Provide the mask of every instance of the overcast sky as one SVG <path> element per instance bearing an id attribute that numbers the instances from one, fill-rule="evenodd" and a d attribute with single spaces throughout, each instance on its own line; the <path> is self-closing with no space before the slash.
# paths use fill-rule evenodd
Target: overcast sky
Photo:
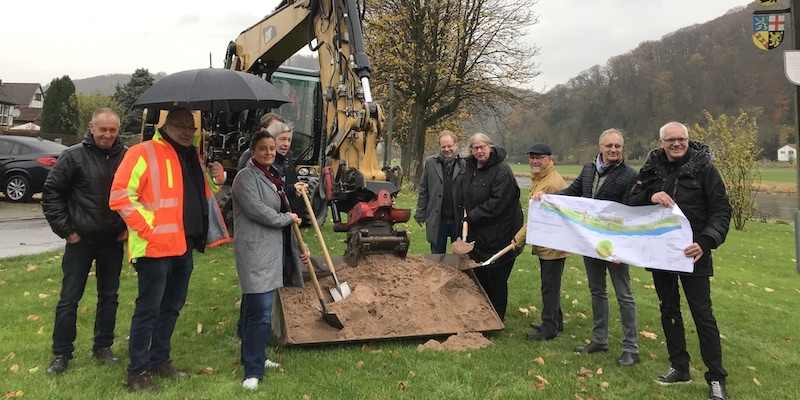
<path id="1" fill-rule="evenodd" d="M 170 73 L 209 66 L 209 52 L 212 66 L 221 67 L 227 43 L 274 9 L 279 0 L 238 0 L 230 2 L 206 1 L 184 2 L 141 0 L 112 5 L 108 1 L 86 0 L 41 3 L 37 1 L 4 1 L 0 36 L 3 40 L 3 55 L 0 64 L 0 79 L 6 82 L 33 82 L 45 85 L 55 78 L 66 75 L 74 80 L 111 73 L 132 73 L 138 68 L 146 68 L 152 73 L 163 72 Z M 665 34 L 685 26 L 714 19 L 734 7 L 749 4 L 750 0 L 539 0 L 534 9 L 539 15 L 539 23 L 531 27 L 525 40 L 541 48 L 536 59 L 542 73 L 532 85 L 537 89 L 552 88 L 596 64 L 604 65 L 608 58 L 630 51 L 644 40 L 657 40 Z"/>

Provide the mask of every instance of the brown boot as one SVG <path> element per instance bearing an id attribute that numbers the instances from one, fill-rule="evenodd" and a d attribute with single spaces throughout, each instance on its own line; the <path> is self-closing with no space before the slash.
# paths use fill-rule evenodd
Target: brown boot
<path id="1" fill-rule="evenodd" d="M 143 392 L 155 394 L 159 393 L 159 389 L 155 383 L 153 382 L 151 374 L 147 371 L 141 371 L 143 372 L 128 375 L 128 379 L 127 386 L 129 391 L 134 392 Z"/>
<path id="2" fill-rule="evenodd" d="M 154 375 L 166 378 L 177 379 L 184 379 L 189 378 L 189 374 L 183 371 L 177 369 L 172 366 L 171 360 L 167 360 L 149 371 Z"/>

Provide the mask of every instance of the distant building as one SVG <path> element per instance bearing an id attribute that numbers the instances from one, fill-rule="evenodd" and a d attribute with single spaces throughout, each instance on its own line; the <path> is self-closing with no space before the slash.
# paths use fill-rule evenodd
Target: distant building
<path id="1" fill-rule="evenodd" d="M 37 83 L 5 83 L 0 80 L 0 89 L 12 98 L 15 102 L 19 110 L 19 115 L 15 117 L 12 122 L 8 123 L 8 126 L 32 123 L 40 125 L 42 117 L 44 95 L 41 85 Z"/>
<path id="2" fill-rule="evenodd" d="M 777 161 L 788 161 L 797 160 L 797 152 L 795 144 L 788 144 L 778 149 L 777 154 Z"/>

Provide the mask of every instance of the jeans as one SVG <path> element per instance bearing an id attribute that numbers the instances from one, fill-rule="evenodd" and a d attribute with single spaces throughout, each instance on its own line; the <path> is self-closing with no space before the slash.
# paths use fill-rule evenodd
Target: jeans
<path id="1" fill-rule="evenodd" d="M 565 258 L 550 260 L 544 260 L 539 258 L 540 266 L 542 305 L 542 326 L 541 331 L 547 336 L 556 336 L 559 330 L 563 328 L 563 313 L 560 304 L 560 291 L 561 283 L 565 262 Z"/>
<path id="2" fill-rule="evenodd" d="M 451 217 L 441 217 L 437 237 L 437 243 L 431 243 L 431 254 L 445 254 L 447 249 L 447 240 L 450 239 L 451 243 L 459 237 L 460 233 L 455 219 Z"/>
<path id="3" fill-rule="evenodd" d="M 515 258 L 509 258 L 508 260 L 496 262 L 490 266 L 476 268 L 473 270 L 478 280 L 485 291 L 493 307 L 502 321 L 504 321 L 508 300 L 508 279 L 515 263 Z"/>
<path id="4" fill-rule="evenodd" d="M 685 331 L 680 306 L 680 295 L 678 287 L 679 278 L 683 287 L 687 302 L 696 326 L 698 335 L 701 355 L 708 370 L 705 375 L 706 381 L 726 381 L 727 373 L 722 365 L 721 341 L 717 324 L 713 314 L 710 293 L 710 282 L 708 276 L 679 275 L 672 273 L 657 271 L 653 271 L 654 285 L 660 302 L 661 320 L 667 345 L 671 366 L 682 371 L 689 371 L 690 356 L 686 350 Z"/>
<path id="5" fill-rule="evenodd" d="M 123 253 L 123 245 L 119 242 L 104 243 L 100 245 L 88 243 L 85 239 L 73 244 L 66 244 L 62 265 L 63 276 L 60 297 L 56 306 L 52 351 L 54 355 L 66 355 L 71 358 L 74 348 L 73 343 L 76 337 L 76 325 L 78 304 L 84 293 L 93 259 L 96 262 L 95 273 L 97 289 L 97 302 L 94 329 L 93 351 L 113 345 L 116 315 L 118 304 L 118 293 Z"/>
<path id="6" fill-rule="evenodd" d="M 186 300 L 190 278 L 193 270 L 193 259 L 190 246 L 183 255 L 163 258 L 139 258 L 134 265 L 138 273 L 138 294 L 131 322 L 129 345 L 130 364 L 128 366 L 128 374 L 135 374 L 145 370 L 149 370 L 170 359 L 171 339 L 179 313 Z"/>
<path id="7" fill-rule="evenodd" d="M 609 300 L 606 288 L 606 270 L 611 277 L 620 311 L 620 316 L 623 334 L 622 351 L 631 353 L 638 354 L 638 330 L 635 300 L 631 288 L 630 281 L 629 264 L 616 264 L 606 261 L 588 257 L 583 257 L 591 296 L 593 318 L 594 324 L 592 341 L 602 345 L 608 345 Z"/>
<path id="8" fill-rule="evenodd" d="M 242 323 L 241 363 L 244 368 L 244 379 L 253 378 L 261 379 L 264 375 L 266 356 L 266 350 L 272 331 L 272 314 L 274 299 L 274 291 L 264 293 L 250 294 L 243 294 L 242 308 L 244 312 L 244 317 Z"/>

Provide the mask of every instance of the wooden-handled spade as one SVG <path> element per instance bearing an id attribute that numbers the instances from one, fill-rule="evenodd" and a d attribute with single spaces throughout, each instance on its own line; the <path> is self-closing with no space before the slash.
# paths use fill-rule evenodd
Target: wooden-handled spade
<path id="1" fill-rule="evenodd" d="M 338 329 L 343 329 L 344 325 L 335 313 L 329 310 L 325 302 L 322 291 L 313 266 L 310 259 L 305 263 L 307 268 L 320 303 L 323 320 L 329 325 Z M 307 247 L 302 237 L 297 221 L 292 224 L 294 232 L 299 244 L 300 252 L 304 254 L 307 250 Z"/>
<path id="2" fill-rule="evenodd" d="M 462 236 L 458 238 L 455 242 L 453 242 L 451 247 L 454 254 L 466 254 L 472 251 L 476 242 L 466 242 L 468 233 L 467 213 L 464 209 L 464 216 L 462 226 Z"/>
<path id="3" fill-rule="evenodd" d="M 329 289 L 334 301 L 340 301 L 351 295 L 351 290 L 347 282 L 340 283 L 335 271 L 335 269 L 317 221 L 315 215 L 313 208 L 309 200 L 307 193 L 303 190 L 302 197 L 305 203 L 307 211 L 320 243 L 325 260 L 332 275 L 335 283 L 335 288 Z"/>
<path id="4" fill-rule="evenodd" d="M 493 264 L 498 259 L 502 256 L 511 251 L 515 248 L 515 243 L 513 242 L 507 246 L 496 253 L 487 260 L 481 263 L 476 262 L 471 260 L 465 265 L 460 264 L 458 269 L 465 270 L 470 269 L 478 267 L 484 267 Z"/>

